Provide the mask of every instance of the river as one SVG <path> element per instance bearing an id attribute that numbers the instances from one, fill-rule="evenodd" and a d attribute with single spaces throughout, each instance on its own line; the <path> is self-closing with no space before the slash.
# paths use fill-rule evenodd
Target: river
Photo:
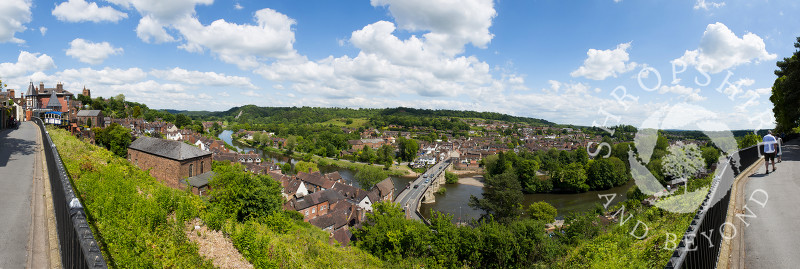
<path id="1" fill-rule="evenodd" d="M 558 216 L 562 217 L 572 212 L 579 212 L 589 210 L 593 208 L 595 203 L 602 203 L 606 202 L 605 198 L 601 199 L 598 195 L 615 193 L 617 195 L 612 202 L 610 206 L 626 200 L 627 194 L 627 190 L 636 183 L 631 179 L 628 183 L 608 190 L 598 191 L 591 191 L 584 193 L 574 193 L 562 194 L 554 193 L 524 194 L 523 205 L 526 209 L 530 204 L 541 201 L 547 202 L 555 207 L 558 211 Z M 470 196 L 473 195 L 480 198 L 484 188 L 477 186 L 459 183 L 460 184 L 447 184 L 442 187 L 446 187 L 446 193 L 442 195 L 435 193 L 435 203 L 427 204 L 423 204 L 420 209 L 422 215 L 427 218 L 430 217 L 430 209 L 440 212 L 453 215 L 453 222 L 466 221 L 479 218 L 484 211 L 470 208 L 468 204 Z M 482 179 L 482 176 L 475 177 Z"/>
<path id="2" fill-rule="evenodd" d="M 578 212 L 592 209 L 595 203 L 601 203 L 606 201 L 599 198 L 597 194 L 608 194 L 613 193 L 617 194 L 611 205 L 615 204 L 626 199 L 626 191 L 636 183 L 632 179 L 627 184 L 604 191 L 590 191 L 585 193 L 571 194 L 555 194 L 551 193 L 535 194 L 524 194 L 523 205 L 526 207 L 534 202 L 545 201 L 554 206 L 558 211 L 558 216 L 563 216 L 571 212 Z M 465 184 L 445 184 L 446 193 L 442 195 L 435 194 L 436 202 L 429 204 L 423 204 L 420 209 L 423 216 L 429 218 L 431 209 L 453 215 L 453 222 L 467 221 L 473 218 L 477 220 L 484 211 L 470 208 L 468 204 L 470 195 L 473 195 L 480 198 L 483 191 L 483 187 Z M 261 150 L 252 148 L 232 140 L 231 136 L 233 132 L 225 129 L 218 137 L 241 151 L 255 151 L 261 155 L 262 159 L 281 164 L 289 162 L 293 165 L 299 161 L 284 155 L 272 152 L 265 152 Z M 323 174 L 338 171 L 344 180 L 353 186 L 360 187 L 358 182 L 354 180 L 355 171 L 343 168 L 326 166 L 321 166 L 320 170 Z M 391 176 L 397 196 L 413 178 Z M 482 180 L 482 176 L 474 176 L 474 178 Z"/>

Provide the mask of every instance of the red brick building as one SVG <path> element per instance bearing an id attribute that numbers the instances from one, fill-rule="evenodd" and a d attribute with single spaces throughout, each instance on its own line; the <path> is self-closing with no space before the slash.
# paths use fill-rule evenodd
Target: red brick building
<path id="1" fill-rule="evenodd" d="M 148 137 L 140 137 L 131 144 L 128 149 L 128 160 L 141 169 L 146 170 L 150 169 L 150 175 L 158 179 L 167 185 L 174 188 L 182 188 L 180 180 L 196 176 L 211 171 L 212 153 L 181 142 L 163 139 Z"/>

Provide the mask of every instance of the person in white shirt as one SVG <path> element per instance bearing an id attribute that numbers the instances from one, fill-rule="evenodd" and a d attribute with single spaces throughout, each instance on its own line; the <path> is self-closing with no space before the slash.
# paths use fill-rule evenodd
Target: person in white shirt
<path id="1" fill-rule="evenodd" d="M 766 174 L 769 174 L 769 164 L 770 160 L 772 161 L 773 173 L 776 169 L 775 164 L 776 151 L 778 142 L 776 138 L 772 135 L 772 131 L 768 131 L 768 135 L 764 136 L 763 141 L 765 157 Z"/>

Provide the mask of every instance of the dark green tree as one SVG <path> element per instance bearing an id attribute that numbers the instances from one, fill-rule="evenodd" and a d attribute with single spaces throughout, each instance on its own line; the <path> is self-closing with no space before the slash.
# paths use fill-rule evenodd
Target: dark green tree
<path id="1" fill-rule="evenodd" d="M 471 195 L 469 203 L 470 207 L 486 211 L 484 217 L 493 216 L 497 221 L 507 223 L 519 218 L 522 212 L 522 205 L 523 195 L 517 175 L 511 171 L 486 178 L 485 186 L 485 190 L 480 199 Z"/>
<path id="2" fill-rule="evenodd" d="M 779 69 L 774 72 L 777 77 L 773 85 L 770 100 L 773 104 L 773 112 L 777 123 L 776 130 L 780 132 L 791 132 L 793 128 L 797 127 L 800 123 L 800 93 L 800 38 L 798 36 L 794 45 L 796 49 L 792 56 L 777 62 L 776 64 Z"/>
<path id="3" fill-rule="evenodd" d="M 279 183 L 268 176 L 260 175 L 245 172 L 241 164 L 235 164 L 233 165 L 217 165 L 212 168 L 216 174 L 209 183 L 212 188 L 209 201 L 210 201 L 214 212 L 241 222 L 254 218 L 265 217 L 282 210 L 283 199 L 281 195 L 281 187 Z"/>
<path id="4" fill-rule="evenodd" d="M 187 116 L 183 114 L 177 114 L 179 115 L 175 116 L 174 125 L 175 123 L 176 127 L 181 128 L 188 125 L 192 124 L 192 120 Z"/>
<path id="5" fill-rule="evenodd" d="M 383 180 L 389 176 L 380 168 L 376 167 L 369 165 L 371 166 L 365 166 L 357 172 L 354 177 L 361 187 L 362 189 L 366 190 L 370 190 L 374 185 Z"/>

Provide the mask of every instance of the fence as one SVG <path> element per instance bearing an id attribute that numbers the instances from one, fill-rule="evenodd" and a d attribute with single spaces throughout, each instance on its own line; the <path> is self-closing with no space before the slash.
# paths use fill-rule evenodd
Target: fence
<path id="1" fill-rule="evenodd" d="M 667 269 L 678 268 L 715 268 L 722 242 L 722 235 L 727 225 L 725 225 L 732 187 L 735 177 L 752 165 L 760 158 L 759 151 L 759 146 L 752 146 L 741 150 L 727 159 L 727 161 L 722 167 L 718 167 L 719 172 L 712 182 L 710 190 L 691 223 L 666 266 Z"/>
<path id="2" fill-rule="evenodd" d="M 79 200 L 76 196 L 68 175 L 64 167 L 57 149 L 44 127 L 42 120 L 34 117 L 34 122 L 39 126 L 42 136 L 45 156 L 50 182 L 61 254 L 62 268 L 108 268 L 87 221 L 85 212 Z"/>

